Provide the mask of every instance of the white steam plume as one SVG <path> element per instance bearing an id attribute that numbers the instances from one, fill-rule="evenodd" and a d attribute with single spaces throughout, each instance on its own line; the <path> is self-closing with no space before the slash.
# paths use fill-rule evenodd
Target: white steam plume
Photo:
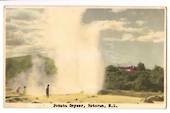
<path id="1" fill-rule="evenodd" d="M 47 56 L 55 60 L 55 64 L 57 68 L 57 74 L 52 78 L 53 82 L 48 76 L 44 76 L 44 71 L 39 70 L 42 64 L 40 59 L 34 55 L 33 60 L 33 66 L 27 79 L 27 94 L 34 95 L 40 95 L 45 94 L 45 88 L 48 83 L 50 84 L 50 93 L 54 94 L 59 93 L 65 94 L 70 93 L 76 93 L 80 92 L 91 93 L 96 93 L 102 89 L 104 77 L 104 73 L 103 62 L 99 46 L 99 34 L 101 30 L 121 25 L 121 23 L 117 23 L 113 21 L 101 21 L 93 22 L 89 24 L 83 24 L 81 20 L 82 20 L 82 16 L 86 9 L 78 7 L 69 7 L 65 8 L 61 7 L 54 8 L 46 8 L 44 15 L 45 19 L 46 17 L 46 22 L 41 25 L 44 30 L 42 35 L 43 35 L 42 39 L 38 40 L 37 46 L 40 46 L 47 50 Z"/>
<path id="2" fill-rule="evenodd" d="M 99 30 L 100 32 L 102 26 L 97 24 L 93 25 L 86 25 L 82 23 L 81 24 L 82 15 L 85 10 L 84 8 L 65 8 L 59 7 L 61 8 L 50 8 L 46 10 L 47 22 L 47 26 L 48 24 L 44 37 L 44 42 L 43 46 L 54 50 L 53 55 L 55 52 L 55 59 L 56 65 L 58 69 L 56 84 L 56 92 L 61 93 L 74 93 L 82 91 L 86 93 L 96 93 L 102 88 L 104 76 L 103 71 L 101 54 L 99 48 Z"/>

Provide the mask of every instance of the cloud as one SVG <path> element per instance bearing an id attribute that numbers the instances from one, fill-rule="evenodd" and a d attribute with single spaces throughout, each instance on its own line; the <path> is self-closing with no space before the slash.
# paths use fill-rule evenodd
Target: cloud
<path id="1" fill-rule="evenodd" d="M 134 41 L 135 39 L 133 35 L 131 34 L 124 34 L 121 40 L 122 41 Z"/>
<path id="2" fill-rule="evenodd" d="M 43 35 L 44 31 L 44 24 L 46 24 L 46 17 L 44 16 L 44 12 L 45 10 L 41 8 L 6 8 L 6 48 L 6 53 L 7 57 L 12 57 L 25 55 L 37 53 L 42 53 L 43 51 L 43 49 L 42 48 L 37 45 L 39 45 Z"/>
<path id="3" fill-rule="evenodd" d="M 146 42 L 150 41 L 156 43 L 163 42 L 165 38 L 165 33 L 163 32 L 155 32 L 151 31 L 151 32 L 143 36 L 138 37 L 137 40 L 138 41 Z"/>
<path id="4" fill-rule="evenodd" d="M 164 19 L 162 15 L 163 14 L 163 10 L 156 10 L 158 11 L 148 9 L 146 10 L 137 10 L 139 9 L 132 10 L 120 8 L 90 8 L 92 9 L 88 9 L 82 14 L 81 23 L 82 25 L 88 28 L 88 30 L 92 30 L 92 33 L 96 33 L 96 31 L 97 31 L 101 32 L 100 35 L 104 40 L 111 41 L 127 41 L 152 42 L 157 43 L 165 41 L 164 40 L 164 33 L 162 27 L 164 27 L 163 23 L 162 25 Z M 7 46 L 18 46 L 23 47 L 23 48 L 27 46 L 32 45 L 32 47 L 40 43 L 41 38 L 43 34 L 43 24 L 45 24 L 46 18 L 46 14 L 43 14 L 47 11 L 46 10 L 42 8 L 7 8 L 6 11 L 6 36 Z M 108 32 L 102 33 L 103 32 L 108 30 L 111 30 Z M 47 24 L 45 29 L 49 29 Z M 101 34 L 106 34 L 104 35 Z"/>
<path id="5" fill-rule="evenodd" d="M 109 20 L 105 20 L 103 21 L 94 21 L 91 23 L 86 25 L 88 26 L 94 26 L 92 27 L 93 29 L 95 25 L 96 30 L 95 28 L 95 30 L 100 32 L 100 36 L 102 39 L 103 37 L 106 42 L 106 40 L 109 41 L 137 41 L 136 37 L 134 36 L 137 34 L 139 34 L 139 36 L 142 31 L 143 33 L 143 28 L 128 27 L 124 25 L 127 23 L 125 21 Z M 105 32 L 106 29 L 106 34 Z"/>
<path id="6" fill-rule="evenodd" d="M 116 7 L 114 8 L 87 8 L 86 10 L 82 15 L 82 23 L 87 24 L 89 24 L 94 21 L 98 21 L 109 20 L 118 20 L 120 19 L 115 19 L 115 17 L 117 18 L 116 16 L 120 17 L 118 15 L 118 14 L 123 12 L 127 10 L 128 9 L 120 7 Z"/>
<path id="7" fill-rule="evenodd" d="M 11 31 L 12 32 L 17 30 L 18 28 L 19 27 L 15 24 L 11 23 L 6 23 L 6 29 L 7 31 Z"/>
<path id="8" fill-rule="evenodd" d="M 104 38 L 105 41 L 131 41 L 148 42 L 159 43 L 164 41 L 165 35 L 166 34 L 162 31 L 147 30 L 145 27 L 136 28 L 132 27 L 128 27 L 124 25 L 127 24 L 123 21 L 119 21 L 111 20 L 113 21 L 108 21 L 104 20 L 106 21 L 96 21 L 91 24 L 95 24 L 97 27 L 95 28 L 102 28 L 101 31 L 100 37 Z M 142 21 L 137 21 L 137 23 L 141 25 L 145 23 Z"/>
<path id="9" fill-rule="evenodd" d="M 119 37 L 107 37 L 103 38 L 103 40 L 108 42 L 117 41 L 135 41 L 136 40 L 134 36 L 132 34 L 128 33 L 127 34 L 123 34 Z"/>
<path id="10" fill-rule="evenodd" d="M 125 26 L 130 27 L 145 27 L 149 29 L 151 29 L 155 31 L 162 31 L 164 30 L 165 14 L 165 9 L 163 8 L 157 8 L 153 9 L 147 8 L 149 9 L 143 8 L 145 9 L 139 8 L 140 9 L 134 8 L 129 8 L 119 7 L 115 7 L 113 8 L 88 8 L 84 13 L 82 16 L 82 22 L 85 24 L 89 24 L 93 22 L 94 21 L 114 20 L 119 21 L 124 21 L 126 22 Z"/>
<path id="11" fill-rule="evenodd" d="M 13 19 L 27 21 L 31 21 L 36 19 L 40 16 L 42 12 L 38 9 L 34 9 L 33 11 L 33 9 L 25 8 L 8 8 L 7 7 L 6 12 L 7 21 L 11 21 L 9 20 Z"/>
<path id="12" fill-rule="evenodd" d="M 128 33 L 133 32 L 141 32 L 142 30 L 142 28 L 127 27 L 125 27 L 126 22 L 122 21 L 112 20 L 106 20 L 102 21 L 95 21 L 90 24 L 91 25 L 96 26 L 102 30 L 109 29 L 114 31 L 123 32 L 130 32 Z"/>
<path id="13" fill-rule="evenodd" d="M 140 26 L 144 25 L 145 22 L 141 20 L 137 20 L 136 23 L 136 24 Z"/>
<path id="14" fill-rule="evenodd" d="M 136 37 L 132 34 L 134 33 L 127 33 L 120 35 L 122 36 L 116 37 L 103 37 L 103 40 L 108 42 L 117 41 L 127 41 L 134 42 L 132 41 L 143 42 L 148 42 L 159 43 L 164 42 L 165 38 L 165 33 L 163 32 L 158 32 L 150 31 L 148 34 L 139 36 L 140 37 Z"/>
<path id="15" fill-rule="evenodd" d="M 151 42 L 158 43 L 163 41 L 165 36 L 163 35 L 162 35 L 164 31 L 164 9 L 131 9 L 119 7 L 114 7 L 116 8 L 91 8 L 86 10 L 83 14 L 82 20 L 84 24 L 86 24 L 90 26 L 96 26 L 96 29 L 100 31 L 100 37 L 105 38 L 109 41 L 115 40 L 113 41 L 130 41 Z"/>
<path id="16" fill-rule="evenodd" d="M 10 45 L 5 48 L 7 48 L 6 51 L 6 57 L 8 58 L 12 57 L 23 56 L 33 54 L 42 53 L 46 53 L 42 51 L 44 50 L 43 49 L 37 46 L 34 46 L 34 47 L 31 45 L 27 45 L 13 46 Z"/>
<path id="17" fill-rule="evenodd" d="M 42 25 L 44 22 L 44 18 L 42 15 L 44 11 L 44 9 L 32 8 L 6 8 L 6 38 L 7 46 L 11 46 L 9 45 L 16 46 L 27 45 L 35 43 L 37 39 L 41 37 L 42 31 Z"/>

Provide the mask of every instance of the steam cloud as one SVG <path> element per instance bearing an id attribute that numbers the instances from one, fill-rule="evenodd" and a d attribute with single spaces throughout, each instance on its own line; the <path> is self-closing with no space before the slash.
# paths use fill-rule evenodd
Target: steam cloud
<path id="1" fill-rule="evenodd" d="M 40 95 L 44 94 L 46 85 L 50 83 L 50 93 L 54 94 L 58 93 L 62 94 L 83 92 L 86 93 L 96 93 L 102 89 L 104 77 L 103 68 L 103 62 L 100 50 L 99 43 L 99 34 L 100 30 L 108 28 L 115 25 L 109 24 L 115 22 L 108 21 L 100 22 L 100 21 L 89 24 L 84 24 L 81 22 L 82 16 L 86 8 L 65 8 L 60 7 L 56 8 L 46 8 L 44 15 L 46 18 L 46 24 L 41 24 L 44 29 L 42 36 L 44 36 L 39 40 L 38 44 L 49 52 L 47 52 L 48 57 L 50 57 L 55 60 L 55 64 L 57 68 L 57 74 L 52 78 L 47 77 L 44 72 L 43 61 L 38 57 L 33 55 L 33 62 L 32 60 L 33 65 L 32 69 L 28 72 L 22 73 L 24 78 L 18 78 L 17 80 L 24 79 L 28 79 L 22 81 L 28 81 L 24 83 L 27 87 L 27 94 L 34 95 Z"/>
<path id="2" fill-rule="evenodd" d="M 56 82 L 56 92 L 61 93 L 74 93 L 84 91 L 82 92 L 89 93 L 95 93 L 101 89 L 102 88 L 103 78 L 103 72 L 101 56 L 98 45 L 99 41 L 98 35 L 99 31 L 95 29 L 99 26 L 90 26 L 84 25 L 81 23 L 81 19 L 82 15 L 85 10 L 84 9 L 70 8 L 53 8 L 47 10 L 48 26 L 49 26 L 45 33 L 44 39 L 46 43 L 44 44 L 47 48 L 52 49 L 54 49 L 53 54 L 55 53 L 55 61 L 58 68 L 58 72 Z"/>

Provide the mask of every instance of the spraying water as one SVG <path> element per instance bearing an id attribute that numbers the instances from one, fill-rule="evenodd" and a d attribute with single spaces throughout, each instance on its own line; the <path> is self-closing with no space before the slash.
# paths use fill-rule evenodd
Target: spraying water
<path id="1" fill-rule="evenodd" d="M 56 92 L 61 93 L 74 93 L 84 91 L 82 92 L 89 93 L 96 93 L 102 88 L 103 76 L 102 63 L 101 56 L 98 45 L 99 41 L 98 34 L 99 31 L 94 28 L 95 27 L 91 28 L 93 26 L 87 26 L 82 24 L 81 21 L 82 15 L 85 10 L 86 9 L 76 8 L 53 8 L 47 10 L 48 29 L 46 31 L 46 35 L 45 33 L 44 39 L 46 43 L 45 46 L 50 49 L 54 49 L 55 57 L 55 61 L 58 68 L 58 71 L 56 83 Z"/>

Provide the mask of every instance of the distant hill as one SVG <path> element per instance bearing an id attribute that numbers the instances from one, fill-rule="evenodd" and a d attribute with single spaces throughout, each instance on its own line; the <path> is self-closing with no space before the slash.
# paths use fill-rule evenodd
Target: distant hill
<path id="1" fill-rule="evenodd" d="M 22 72 L 23 72 L 31 68 L 33 65 L 32 61 L 33 57 L 34 56 L 28 55 L 26 56 L 14 57 L 10 58 L 6 58 L 6 80 L 8 80 L 14 77 Z M 48 57 L 43 56 L 39 55 L 38 56 L 39 58 L 44 60 L 44 64 L 45 68 L 44 71 L 45 71 L 47 75 L 51 75 L 56 74 L 57 70 L 56 66 L 55 65 L 54 60 Z"/>

